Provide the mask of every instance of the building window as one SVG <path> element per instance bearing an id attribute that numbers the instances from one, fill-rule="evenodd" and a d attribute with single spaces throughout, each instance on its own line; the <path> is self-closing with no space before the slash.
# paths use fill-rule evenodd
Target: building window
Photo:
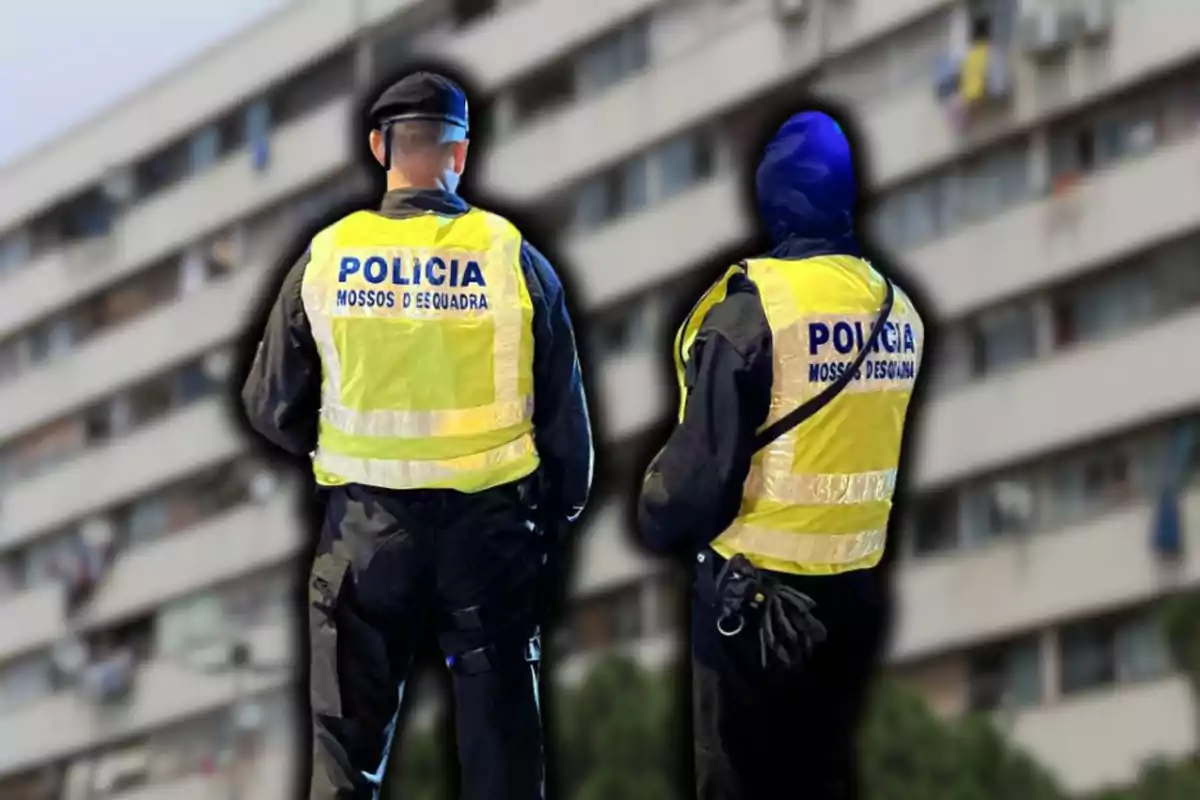
<path id="1" fill-rule="evenodd" d="M 918 499 L 914 504 L 911 527 L 911 534 L 913 538 L 913 554 L 918 557 L 956 550 L 960 545 L 960 531 L 956 494 L 949 490 Z"/>
<path id="2" fill-rule="evenodd" d="M 644 208 L 648 202 L 648 174 L 647 157 L 640 155 L 629 160 L 619 168 L 617 180 L 620 188 L 620 198 L 618 213 L 623 214 L 634 213 Z"/>
<path id="3" fill-rule="evenodd" d="M 613 195 L 613 181 L 608 173 L 592 178 L 582 185 L 575 196 L 574 205 L 575 212 L 573 226 L 581 230 L 592 229 L 611 219 L 615 211 L 615 201 Z"/>
<path id="4" fill-rule="evenodd" d="M 658 328 L 661 297 L 649 294 L 630 301 L 597 318 L 593 327 L 598 357 L 617 355 L 636 349 L 647 349 L 653 345 L 653 336 Z"/>
<path id="5" fill-rule="evenodd" d="M 1096 152 L 1095 133 L 1092 127 L 1078 123 L 1071 128 L 1051 136 L 1050 145 L 1049 168 L 1052 185 L 1055 191 L 1066 189 L 1073 185 L 1078 179 L 1092 171 L 1096 165 Z"/>
<path id="6" fill-rule="evenodd" d="M 45 653 L 22 658 L 0 667 L 0 711 L 8 711 L 27 705 L 51 694 L 54 690 L 54 672 L 51 660 Z"/>
<path id="7" fill-rule="evenodd" d="M 32 244 L 30 235 L 24 230 L 17 230 L 0 238 L 0 276 L 22 266 L 32 258 Z"/>
<path id="8" fill-rule="evenodd" d="M 192 173 L 198 173 L 206 170 L 216 162 L 221 150 L 219 133 L 219 129 L 214 125 L 210 125 L 203 128 L 191 137 L 189 143 L 190 165 Z"/>
<path id="9" fill-rule="evenodd" d="M 1023 142 L 1019 145 L 989 152 L 972 165 L 968 181 L 970 188 L 959 199 L 963 204 L 966 221 L 973 221 L 989 218 L 1028 199 L 1032 195 L 1028 144 Z"/>
<path id="10" fill-rule="evenodd" d="M 895 223 L 896 247 L 903 248 L 918 246 L 932 239 L 938 234 L 941 215 L 940 207 L 940 187 L 933 181 L 926 180 L 900 191 L 892 205 L 897 218 Z"/>
<path id="11" fill-rule="evenodd" d="M 1135 264 L 1087 281 L 1064 295 L 1055 305 L 1057 335 L 1061 345 L 1097 340 L 1117 335 L 1152 318 L 1156 310 L 1153 276 L 1142 264 Z"/>
<path id="12" fill-rule="evenodd" d="M 1154 613 L 1144 613 L 1131 617 L 1118 627 L 1115 641 L 1118 681 L 1133 682 L 1158 679 L 1170 674 L 1173 669 L 1171 655 L 1158 618 Z"/>
<path id="13" fill-rule="evenodd" d="M 155 652 L 158 657 L 176 657 L 213 643 L 226 633 L 229 627 L 224 616 L 219 595 L 213 591 L 195 595 L 166 604 L 158 613 L 155 626 Z"/>
<path id="14" fill-rule="evenodd" d="M 499 4 L 497 0 L 452 0 L 452 15 L 456 26 L 461 28 L 483 20 L 495 12 Z"/>
<path id="15" fill-rule="evenodd" d="M 985 313 L 974 323 L 974 371 L 977 376 L 984 376 L 1030 359 L 1035 355 L 1036 342 L 1034 321 L 1031 307 L 1025 303 Z"/>
<path id="16" fill-rule="evenodd" d="M 160 492 L 135 502 L 130 510 L 128 518 L 128 539 L 130 546 L 137 546 L 155 541 L 166 533 L 169 525 L 169 514 L 168 499 Z"/>
<path id="17" fill-rule="evenodd" d="M 141 198 L 147 198 L 182 180 L 187 176 L 191 162 L 191 155 L 189 141 L 184 139 L 173 143 L 137 165 L 134 171 L 137 195 Z"/>
<path id="18" fill-rule="evenodd" d="M 1006 479 L 994 481 L 984 486 L 966 491 L 963 496 L 964 538 L 969 545 L 981 544 L 998 537 L 1029 532 L 1035 523 L 1036 493 L 1029 478 L 1012 477 Z"/>
<path id="19" fill-rule="evenodd" d="M 658 163 L 660 176 L 659 195 L 660 200 L 668 199 L 712 174 L 715 160 L 711 138 L 705 132 L 693 131 L 674 138 L 660 147 L 654 154 Z"/>
<path id="20" fill-rule="evenodd" d="M 649 18 L 642 18 L 607 35 L 585 48 L 576 62 L 576 87 L 581 94 L 594 93 L 601 91 L 622 81 L 629 76 L 644 69 L 649 64 Z"/>
<path id="21" fill-rule="evenodd" d="M 110 232 L 116 216 L 116 208 L 113 202 L 104 192 L 101 187 L 94 187 L 63 206 L 59 212 L 62 240 L 67 242 L 103 236 Z"/>
<path id="22" fill-rule="evenodd" d="M 1043 697 L 1043 684 L 1040 639 L 1035 636 L 983 649 L 970 657 L 968 668 L 968 703 L 971 710 L 988 711 L 1004 708 L 1026 707 L 1040 703 Z"/>
<path id="23" fill-rule="evenodd" d="M 519 126 L 533 121 L 539 116 L 547 113 L 572 101 L 575 96 L 575 78 L 569 64 L 565 62 L 560 62 L 543 69 L 521 81 L 514 87 L 512 96 L 514 123 Z"/>
<path id="24" fill-rule="evenodd" d="M 1111 684 L 1116 681 L 1116 665 L 1114 639 L 1115 630 L 1111 621 L 1090 621 L 1066 627 L 1060 633 L 1061 663 L 1061 691 L 1066 695 Z"/>
<path id="25" fill-rule="evenodd" d="M 1062 693 L 1071 694 L 1120 683 L 1157 679 L 1168 675 L 1172 669 L 1170 655 L 1158 620 L 1159 606 L 1150 607 L 1105 618 L 1080 622 L 1064 627 L 1060 633 Z"/>
<path id="26" fill-rule="evenodd" d="M 17 441 L 12 451 L 14 474 L 20 478 L 32 478 L 37 474 L 72 457 L 82 451 L 87 441 L 87 427 L 84 415 L 78 415 L 52 422 L 25 436 Z"/>
<path id="27" fill-rule="evenodd" d="M 283 124 L 299 118 L 352 91 L 354 86 L 353 53 L 343 50 L 323 59 L 287 81 L 274 94 L 272 105 L 276 124 Z"/>

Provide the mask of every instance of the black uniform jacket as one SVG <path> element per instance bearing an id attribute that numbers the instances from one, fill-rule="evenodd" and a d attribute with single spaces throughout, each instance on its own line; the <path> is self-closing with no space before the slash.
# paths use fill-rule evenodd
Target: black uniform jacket
<path id="1" fill-rule="evenodd" d="M 566 309 L 562 285 L 548 261 L 527 242 L 522 242 L 520 260 L 533 305 L 535 411 L 533 419 L 535 442 L 541 461 L 539 473 L 544 509 L 549 520 L 574 521 L 585 507 L 592 481 L 593 449 L 590 421 L 571 320 Z M 301 282 L 310 257 L 307 251 L 288 273 L 269 317 L 267 326 L 242 391 L 243 406 L 254 429 L 271 442 L 296 456 L 307 456 L 316 448 L 321 379 L 321 364 L 301 298 Z M 388 191 L 378 213 L 393 219 L 425 213 L 456 215 L 465 213 L 471 208 L 456 195 L 434 190 Z"/>

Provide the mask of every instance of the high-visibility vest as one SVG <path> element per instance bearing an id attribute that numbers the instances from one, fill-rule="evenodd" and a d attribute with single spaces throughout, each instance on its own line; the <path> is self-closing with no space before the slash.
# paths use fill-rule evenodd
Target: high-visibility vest
<path id="1" fill-rule="evenodd" d="M 711 546 L 726 559 L 740 552 L 759 568 L 795 574 L 833 574 L 875 566 L 883 556 L 907 408 L 923 354 L 924 324 L 908 297 L 896 288 L 893 309 L 875 347 L 870 350 L 857 375 L 838 396 L 816 414 L 754 455 L 737 517 Z M 799 260 L 760 259 L 746 262 L 746 275 L 757 286 L 773 340 L 773 379 L 770 411 L 761 431 L 819 393 L 854 363 L 884 303 L 886 281 L 865 260 L 843 256 L 823 256 Z M 686 407 L 686 369 L 691 347 L 709 310 L 725 297 L 728 279 L 742 268 L 733 267 L 705 294 L 676 336 L 675 357 L 681 392 L 680 420 Z"/>
<path id="2" fill-rule="evenodd" d="M 427 214 L 396 220 L 371 212 L 355 212 L 319 233 L 311 242 L 310 259 L 302 281 L 303 303 L 319 353 L 322 370 L 322 397 L 317 448 L 312 457 L 316 480 L 323 485 L 358 483 L 391 489 L 448 488 L 473 493 L 529 475 L 539 464 L 532 434 L 533 388 L 532 303 L 520 264 L 521 235 L 511 223 L 484 210 L 475 209 L 456 217 Z"/>

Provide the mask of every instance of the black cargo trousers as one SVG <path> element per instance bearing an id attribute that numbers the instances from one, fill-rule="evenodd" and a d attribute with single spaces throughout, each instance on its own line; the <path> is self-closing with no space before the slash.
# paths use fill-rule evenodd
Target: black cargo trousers
<path id="1" fill-rule="evenodd" d="M 314 743 L 310 800 L 374 798 L 383 776 L 415 648 L 432 623 L 452 674 L 463 798 L 467 800 L 532 800 L 543 797 L 542 729 L 538 695 L 540 644 L 538 604 L 545 540 L 527 501 L 535 483 L 532 478 L 469 495 L 449 490 L 392 491 L 353 485 L 326 490 L 324 521 L 309 584 L 310 693 Z"/>
<path id="2" fill-rule="evenodd" d="M 797 668 L 761 667 L 757 617 L 748 614 L 742 632 L 726 637 L 717 630 L 718 610 L 711 606 L 706 588 L 726 561 L 707 548 L 698 556 L 692 606 L 693 721 L 695 769 L 698 800 L 756 800 L 781 796 L 801 800 L 857 800 L 861 795 L 856 777 L 856 733 L 884 643 L 888 620 L 886 590 L 876 568 L 829 576 L 799 576 L 773 572 L 769 575 L 810 596 L 817 603 L 813 614 L 827 627 L 827 641 L 817 645 L 808 662 Z"/>

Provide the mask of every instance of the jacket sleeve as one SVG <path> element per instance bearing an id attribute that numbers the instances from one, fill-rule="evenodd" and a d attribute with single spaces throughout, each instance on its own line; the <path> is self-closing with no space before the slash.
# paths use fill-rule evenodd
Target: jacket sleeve
<path id="1" fill-rule="evenodd" d="M 742 275 L 730 278 L 727 297 L 708 312 L 690 352 L 685 382 L 688 388 L 684 417 L 646 471 L 637 508 L 637 524 L 643 541 L 654 550 L 673 553 L 698 550 L 720 535 L 736 517 L 754 451 L 753 438 L 769 414 L 772 376 L 770 331 L 755 286 Z"/>
<path id="2" fill-rule="evenodd" d="M 243 408 L 254 430 L 275 445 L 296 456 L 308 456 L 316 448 L 321 379 L 320 360 L 301 298 L 301 284 L 310 257 L 307 251 L 287 274 L 270 314 L 262 337 L 242 390 Z"/>
<path id="3" fill-rule="evenodd" d="M 572 323 L 567 310 L 562 285 L 548 261 L 530 244 L 522 243 L 521 263 L 534 305 L 533 325 L 534 341 L 534 436 L 540 459 L 539 481 L 545 514 L 550 520 L 571 522 L 577 519 L 586 505 L 592 484 L 594 459 L 592 431 Z"/>

